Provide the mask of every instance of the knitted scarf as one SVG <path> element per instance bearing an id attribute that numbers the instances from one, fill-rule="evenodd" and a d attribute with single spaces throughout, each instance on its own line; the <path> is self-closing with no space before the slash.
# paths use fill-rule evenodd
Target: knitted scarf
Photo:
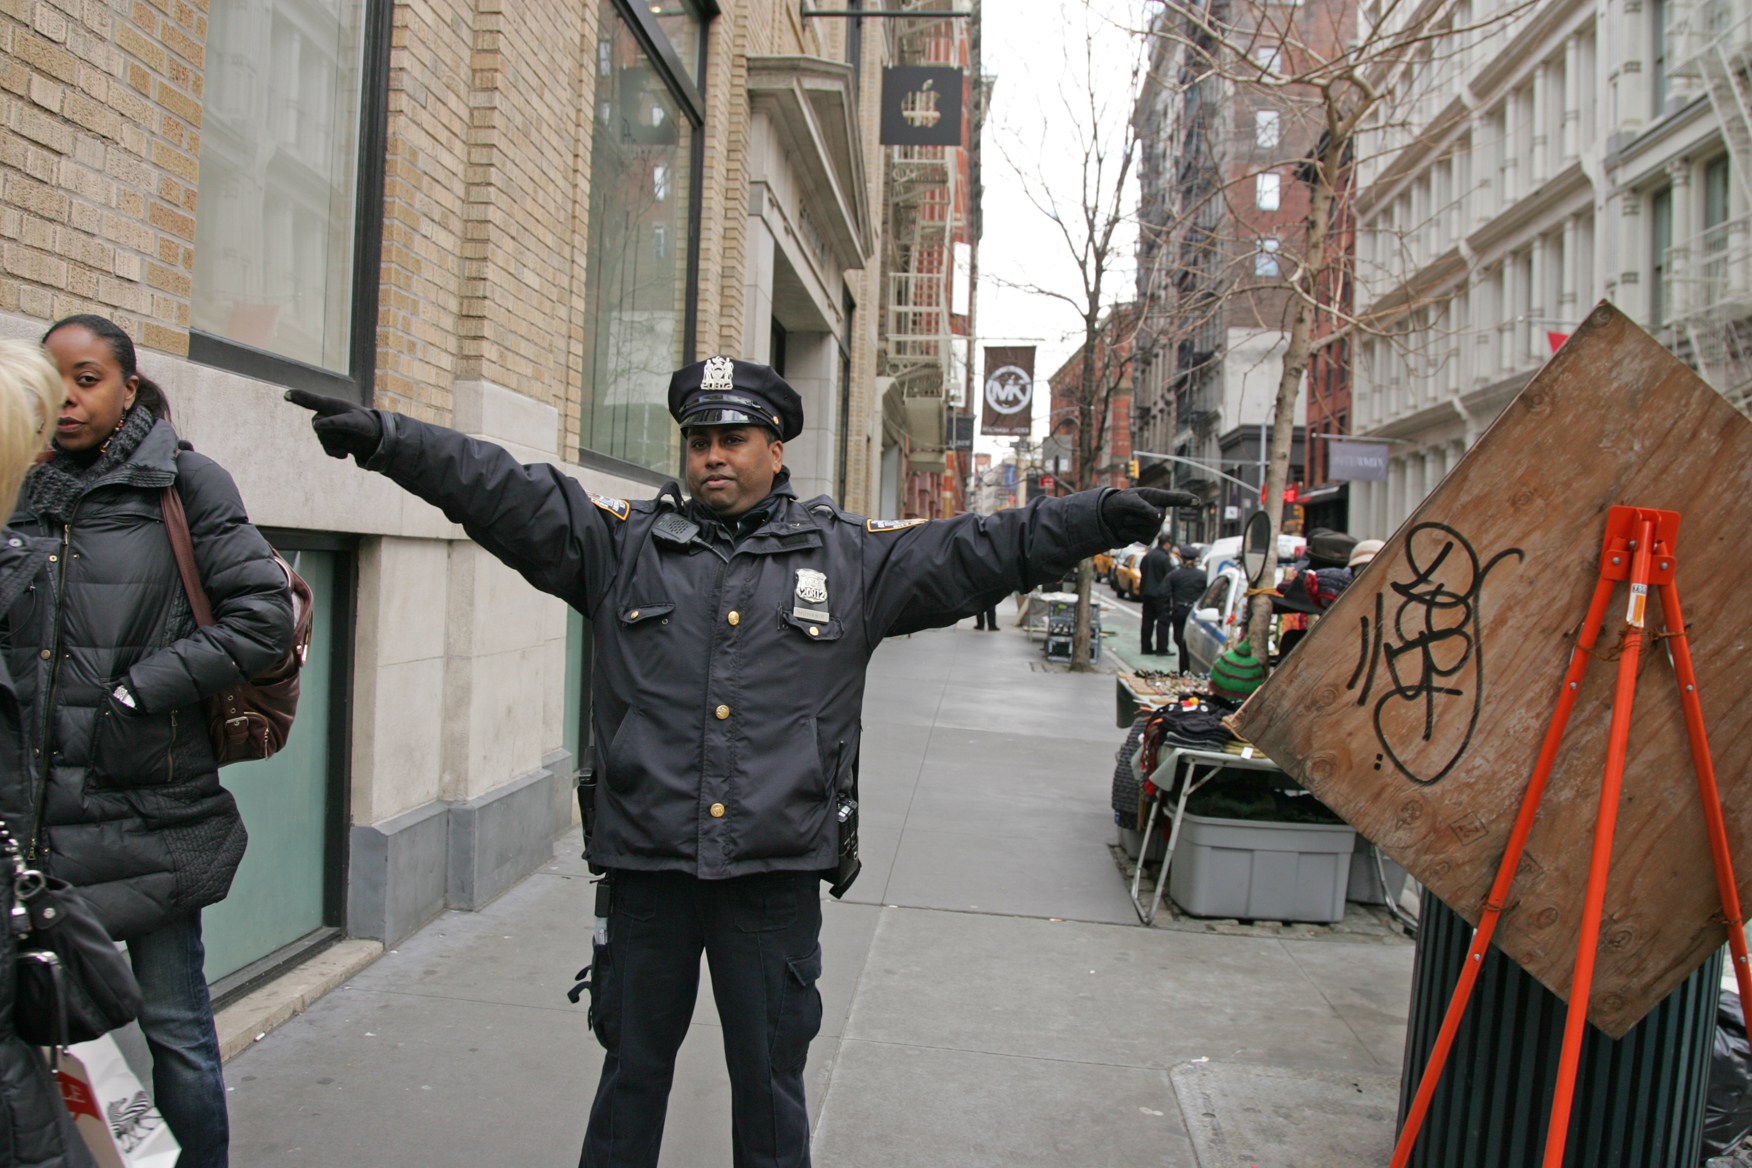
<path id="1" fill-rule="evenodd" d="M 86 491 L 125 464 L 157 421 L 150 411 L 142 408 L 129 408 L 120 427 L 110 438 L 97 459 L 85 467 L 73 454 L 56 448 L 53 458 L 32 470 L 25 486 L 26 509 L 39 516 L 65 521 L 70 518 L 79 499 Z"/>

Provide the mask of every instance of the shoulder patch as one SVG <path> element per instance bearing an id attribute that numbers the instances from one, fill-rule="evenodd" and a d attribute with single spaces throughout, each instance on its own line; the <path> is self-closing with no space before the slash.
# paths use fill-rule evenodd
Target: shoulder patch
<path id="1" fill-rule="evenodd" d="M 587 491 L 588 498 L 594 505 L 621 520 L 626 520 L 630 512 L 630 504 L 625 500 L 601 495 Z"/>
<path id="2" fill-rule="evenodd" d="M 872 519 L 866 521 L 866 529 L 870 532 L 884 532 L 901 530 L 930 522 L 924 518 L 915 518 L 902 520 L 888 520 Z"/>

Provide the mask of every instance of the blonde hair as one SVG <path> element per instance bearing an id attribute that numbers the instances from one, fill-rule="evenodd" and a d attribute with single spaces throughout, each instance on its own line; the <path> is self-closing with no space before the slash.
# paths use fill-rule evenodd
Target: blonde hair
<path id="1" fill-rule="evenodd" d="M 49 426 L 66 394 L 61 376 L 40 346 L 24 341 L 0 340 L 0 498 L 10 510 L 24 477 L 46 445 L 50 436 Z"/>

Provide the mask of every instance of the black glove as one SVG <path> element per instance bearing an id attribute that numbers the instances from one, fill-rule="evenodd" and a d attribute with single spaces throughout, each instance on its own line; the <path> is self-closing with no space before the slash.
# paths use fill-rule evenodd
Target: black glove
<path id="1" fill-rule="evenodd" d="M 1166 509 L 1172 507 L 1193 507 L 1201 504 L 1199 497 L 1189 493 L 1144 487 L 1119 490 L 1108 495 L 1101 503 L 1101 517 L 1111 530 L 1128 542 L 1152 542 L 1156 537 L 1164 521 Z"/>
<path id="2" fill-rule="evenodd" d="M 298 389 L 288 389 L 283 398 L 300 407 L 311 410 L 317 415 L 312 422 L 313 429 L 327 454 L 335 458 L 344 458 L 351 453 L 360 464 L 376 452 L 382 440 L 382 424 L 375 411 L 355 403 Z"/>

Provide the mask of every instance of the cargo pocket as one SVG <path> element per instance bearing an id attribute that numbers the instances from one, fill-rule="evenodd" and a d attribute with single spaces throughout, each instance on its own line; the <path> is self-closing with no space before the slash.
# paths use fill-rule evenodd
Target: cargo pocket
<path id="1" fill-rule="evenodd" d="M 791 1071 L 800 1068 L 806 1059 L 809 1045 L 819 1032 L 822 1019 L 822 1004 L 817 982 L 821 972 L 821 951 L 818 944 L 808 955 L 787 960 L 779 1019 L 772 1036 L 770 1058 L 773 1071 Z"/>

